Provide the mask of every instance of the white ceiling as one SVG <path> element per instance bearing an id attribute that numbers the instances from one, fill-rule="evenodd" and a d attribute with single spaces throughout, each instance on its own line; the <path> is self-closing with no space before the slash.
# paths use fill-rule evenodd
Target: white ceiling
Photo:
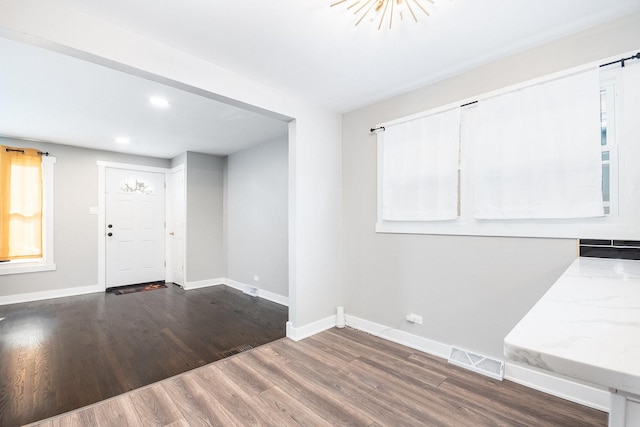
<path id="1" fill-rule="evenodd" d="M 72 8 L 153 39 L 275 88 L 293 93 L 339 112 L 345 112 L 425 85 L 517 52 L 640 10 L 640 0 L 437 0 L 429 8 L 431 16 L 419 16 L 419 22 L 395 20 L 391 30 L 366 20 L 356 27 L 347 7 L 352 1 L 330 8 L 334 0 L 235 0 L 231 1 L 191 0 L 187 2 L 176 0 L 56 0 L 56 5 Z M 0 39 L 0 134 L 11 135 L 169 158 L 186 150 L 217 154 L 227 154 L 285 133 L 287 123 L 219 103 L 209 99 L 44 50 Z M 169 110 L 151 110 L 146 102 L 147 95 L 164 93 L 173 105 Z M 127 147 L 114 146 L 111 139 L 121 133 L 128 133 L 133 142 Z"/>
<path id="2" fill-rule="evenodd" d="M 162 158 L 172 158 L 186 151 L 192 151 L 217 155 L 227 155 L 286 134 L 287 123 L 168 86 L 44 49 L 0 38 L 0 135 L 39 140 L 98 149 L 103 149 Z M 158 109 L 149 104 L 149 96 L 163 96 L 171 103 L 168 109 Z M 127 145 L 118 145 L 113 140 L 119 136 L 127 136 L 132 141 Z"/>
<path id="3" fill-rule="evenodd" d="M 328 7 L 337 0 L 191 0 L 187 2 L 178 0 L 57 0 L 56 4 L 62 4 L 159 41 L 259 81 L 290 90 L 337 110 L 343 112 L 413 89 L 516 52 L 640 10 L 640 0 L 434 0 L 430 17 L 417 23 L 406 20 L 380 30 L 372 22 L 362 22 L 357 28 L 345 5 Z"/>

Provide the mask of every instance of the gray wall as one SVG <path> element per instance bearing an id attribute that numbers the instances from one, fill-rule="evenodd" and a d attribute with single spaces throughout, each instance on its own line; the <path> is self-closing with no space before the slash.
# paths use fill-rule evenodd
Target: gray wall
<path id="1" fill-rule="evenodd" d="M 223 192 L 225 186 L 226 158 L 191 152 L 179 156 L 171 160 L 129 155 L 56 144 L 28 142 L 0 137 L 0 144 L 18 147 L 31 147 L 49 152 L 56 157 L 54 199 L 54 254 L 57 267 L 56 271 L 5 275 L 0 276 L 0 296 L 23 294 L 97 285 L 98 251 L 98 215 L 89 215 L 89 207 L 98 207 L 98 160 L 169 168 L 184 163 L 187 183 L 186 281 L 191 282 L 227 277 Z M 287 150 L 285 141 L 284 154 L 284 182 L 285 198 L 283 203 L 285 227 L 284 244 L 285 270 L 284 285 L 279 284 L 284 281 L 275 272 L 280 266 L 280 259 L 273 258 L 279 267 L 269 271 L 265 268 L 264 284 L 273 282 L 285 288 L 274 287 L 267 290 L 286 296 L 286 185 Z M 234 182 L 241 188 L 242 183 Z M 275 158 L 271 155 L 269 162 Z M 280 248 L 283 242 L 278 242 Z"/>
<path id="2" fill-rule="evenodd" d="M 227 168 L 227 239 L 228 277 L 245 284 L 249 284 L 282 296 L 288 296 L 288 137 L 284 136 L 229 156 Z M 259 282 L 254 282 L 254 275 L 259 275 Z"/>
<path id="3" fill-rule="evenodd" d="M 346 313 L 374 322 L 407 331 L 416 335 L 501 358 L 503 338 L 553 283 L 576 256 L 576 242 L 572 240 L 416 235 L 376 234 L 376 138 L 368 132 L 372 125 L 422 111 L 533 78 L 639 48 L 640 34 L 640 15 L 633 16 L 512 56 L 418 90 L 345 114 L 343 120 L 343 191 L 344 303 Z M 410 312 L 424 316 L 424 325 L 410 325 L 403 318 Z"/>
<path id="4" fill-rule="evenodd" d="M 98 215 L 89 215 L 89 207 L 98 207 L 98 160 L 161 167 L 169 167 L 168 160 L 80 148 L 64 145 L 19 141 L 0 137 L 0 144 L 21 147 L 30 147 L 49 152 L 56 157 L 54 197 L 54 253 L 57 269 L 53 271 L 7 275 L 0 276 L 0 296 L 12 295 L 98 285 Z"/>
<path id="5" fill-rule="evenodd" d="M 223 201 L 225 165 L 226 159 L 221 157 L 191 152 L 187 152 L 186 159 L 186 270 L 185 282 L 194 282 L 226 277 L 226 260 L 224 244 Z"/>

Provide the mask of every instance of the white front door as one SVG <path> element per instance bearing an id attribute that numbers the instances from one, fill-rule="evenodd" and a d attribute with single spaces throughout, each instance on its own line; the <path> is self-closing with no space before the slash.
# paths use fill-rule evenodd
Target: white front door
<path id="1" fill-rule="evenodd" d="M 110 287 L 164 280 L 165 276 L 164 215 L 164 173 L 147 172 L 107 167 L 105 171 L 105 224 L 106 288 Z"/>
<path id="2" fill-rule="evenodd" d="M 170 217 L 169 226 L 169 232 L 171 248 L 171 282 L 184 287 L 184 257 L 185 203 L 184 170 L 182 169 L 171 173 L 168 184 L 169 194 L 169 213 Z"/>

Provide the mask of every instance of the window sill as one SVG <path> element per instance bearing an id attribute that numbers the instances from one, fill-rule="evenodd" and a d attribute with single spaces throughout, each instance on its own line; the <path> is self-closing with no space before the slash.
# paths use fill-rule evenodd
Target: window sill
<path id="1" fill-rule="evenodd" d="M 56 270 L 56 265 L 52 263 L 46 264 L 48 263 L 39 262 L 35 263 L 21 263 L 0 265 L 0 275 L 4 275 L 26 273 L 30 273 Z"/>
<path id="2" fill-rule="evenodd" d="M 389 221 L 379 220 L 376 224 L 375 233 L 406 234 L 448 235 L 469 236 L 505 237 L 578 239 L 586 237 L 597 239 L 605 239 L 614 238 L 622 240 L 640 240 L 640 224 L 631 224 L 619 217 L 607 216 L 608 217 L 591 218 L 576 220 L 479 220 L 463 217 L 450 221 L 413 222 L 409 221 Z"/>

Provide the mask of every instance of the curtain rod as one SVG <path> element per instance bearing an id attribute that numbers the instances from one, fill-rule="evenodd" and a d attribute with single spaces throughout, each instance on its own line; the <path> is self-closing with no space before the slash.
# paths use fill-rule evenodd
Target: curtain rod
<path id="1" fill-rule="evenodd" d="M 8 152 L 18 152 L 24 154 L 25 152 L 24 150 L 20 149 L 16 149 L 6 148 L 5 151 Z M 37 154 L 40 155 L 45 156 L 49 156 L 49 152 L 44 152 L 38 151 Z"/>
<path id="2" fill-rule="evenodd" d="M 622 67 L 625 67 L 625 61 L 636 59 L 640 59 L 640 52 L 636 53 L 636 54 L 629 57 L 610 62 L 599 66 L 600 68 L 615 64 L 620 62 Z"/>
<path id="3" fill-rule="evenodd" d="M 599 65 L 599 69 L 600 68 L 615 64 L 620 63 L 621 67 L 625 67 L 625 62 L 631 60 L 636 59 L 640 59 L 640 51 L 634 55 L 614 61 L 607 63 Z M 371 133 L 375 133 L 379 131 L 384 131 L 386 130 L 384 126 L 375 128 L 371 128 L 370 131 Z M 465 107 L 477 103 L 477 100 L 460 105 L 460 107 Z"/>

